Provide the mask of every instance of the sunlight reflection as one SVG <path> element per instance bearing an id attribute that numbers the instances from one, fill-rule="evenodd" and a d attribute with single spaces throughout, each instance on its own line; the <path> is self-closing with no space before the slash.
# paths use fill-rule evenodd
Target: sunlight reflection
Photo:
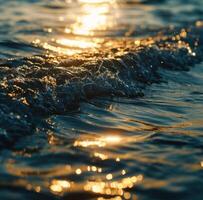
<path id="1" fill-rule="evenodd" d="M 69 47 L 74 47 L 72 48 L 76 47 L 81 48 L 86 48 L 97 47 L 99 46 L 95 43 L 90 41 L 84 41 L 82 40 L 78 41 L 80 40 L 66 39 L 59 39 L 55 41 L 57 42 L 55 43 L 61 44 L 59 45 L 63 45 Z"/>
<path id="2" fill-rule="evenodd" d="M 36 186 L 38 187 L 35 187 L 35 190 L 38 194 L 41 190 L 41 187 L 40 186 Z"/>
<path id="3" fill-rule="evenodd" d="M 74 49 L 70 49 L 59 47 L 57 47 L 53 45 L 47 44 L 49 43 L 46 43 L 42 44 L 42 45 L 44 49 L 59 53 L 60 54 L 73 55 L 77 53 L 79 53 L 82 51 Z"/>
<path id="4" fill-rule="evenodd" d="M 101 139 L 105 141 L 108 143 L 119 143 L 121 141 L 121 137 L 117 136 L 108 136 Z"/>
<path id="5" fill-rule="evenodd" d="M 104 147 L 108 145 L 110 145 L 119 144 L 121 141 L 121 137 L 119 136 L 114 136 L 108 135 L 110 136 L 101 137 L 97 139 L 96 137 L 96 139 L 82 140 L 78 140 L 74 142 L 74 146 L 88 147 L 95 146 L 100 147 Z"/>
<path id="6" fill-rule="evenodd" d="M 107 180 L 109 180 L 113 179 L 113 175 L 111 174 L 107 174 L 106 177 Z"/>
<path id="7" fill-rule="evenodd" d="M 83 172 L 82 171 L 79 167 L 78 169 L 75 170 L 77 171 L 75 171 L 77 175 L 79 175 Z"/>
<path id="8" fill-rule="evenodd" d="M 105 1 L 103 0 L 93 0 L 95 1 L 89 0 L 80 0 L 81 3 L 85 3 L 82 7 L 82 12 L 83 14 L 77 17 L 76 23 L 73 24 L 70 28 L 66 28 L 65 31 L 67 33 L 71 33 L 76 35 L 85 36 L 94 36 L 95 29 L 96 30 L 106 30 L 107 27 L 111 26 L 110 20 L 108 18 L 108 13 L 110 12 L 111 6 L 116 1 L 112 0 Z"/>
<path id="9" fill-rule="evenodd" d="M 101 173 L 102 172 L 102 168 L 99 168 L 95 166 L 87 166 L 87 171 L 89 172 L 93 171 L 91 172 L 96 172 Z"/>
<path id="10" fill-rule="evenodd" d="M 83 141 L 75 141 L 74 146 L 79 146 L 84 147 L 95 146 L 102 147 L 106 146 L 106 143 L 99 141 L 93 141 L 85 140 Z"/>
<path id="11" fill-rule="evenodd" d="M 126 170 L 122 170 L 121 174 L 124 175 L 126 174 Z"/>
<path id="12" fill-rule="evenodd" d="M 130 197 L 130 193 L 124 191 L 124 189 L 132 188 L 133 187 L 137 184 L 141 182 L 143 180 L 143 176 L 141 175 L 137 175 L 139 176 L 135 176 L 124 178 L 120 181 L 112 181 L 108 182 L 100 181 L 88 181 L 86 185 L 84 186 L 84 190 L 88 191 L 92 191 L 93 193 L 97 193 L 105 195 L 109 195 L 122 196 L 126 199 L 127 199 Z M 107 176 L 109 176 L 108 180 L 110 180 L 113 178 L 112 174 L 108 174 Z"/>
<path id="13" fill-rule="evenodd" d="M 96 152 L 95 151 L 94 156 L 100 158 L 101 160 L 105 160 L 108 159 L 108 156 L 104 154 Z"/>
<path id="14" fill-rule="evenodd" d="M 113 11 L 111 9 L 117 5 L 115 0 L 78 0 L 79 12 L 74 18 L 73 23 L 67 23 L 67 25 L 64 29 L 63 34 L 51 39 L 51 41 L 46 41 L 42 42 L 38 38 L 33 41 L 33 44 L 38 45 L 49 51 L 55 52 L 59 54 L 72 55 L 76 54 L 81 53 L 85 50 L 90 49 L 99 48 L 104 39 L 105 38 L 99 38 L 99 34 L 104 33 L 108 28 L 113 26 L 114 20 L 110 19 L 112 16 L 108 14 Z M 59 22 L 65 22 L 66 16 L 58 16 Z M 46 28 L 46 32 L 50 33 L 50 34 L 54 32 L 53 28 Z"/>
<path id="15" fill-rule="evenodd" d="M 71 187 L 71 185 L 68 181 L 62 180 L 54 180 L 51 182 L 50 189 L 52 192 L 60 193 L 66 190 Z"/>

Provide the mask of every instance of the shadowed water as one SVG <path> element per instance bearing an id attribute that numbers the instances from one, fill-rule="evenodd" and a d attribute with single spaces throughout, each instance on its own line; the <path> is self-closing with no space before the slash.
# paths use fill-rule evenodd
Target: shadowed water
<path id="1" fill-rule="evenodd" d="M 134 0 L 128 1 L 120 0 L 80 0 L 74 1 L 52 0 L 36 0 L 6 1 L 0 0 L 0 156 L 0 197 L 5 200 L 42 199 L 89 199 L 106 200 L 138 199 L 145 200 L 172 199 L 199 200 L 203 198 L 202 185 L 203 171 L 203 141 L 202 137 L 203 125 L 203 72 L 202 68 L 203 50 L 203 4 L 201 0 L 176 0 L 163 1 Z"/>

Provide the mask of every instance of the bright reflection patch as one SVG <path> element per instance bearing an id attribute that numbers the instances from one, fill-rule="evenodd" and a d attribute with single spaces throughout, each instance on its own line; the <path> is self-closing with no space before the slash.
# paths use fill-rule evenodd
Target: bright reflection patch
<path id="1" fill-rule="evenodd" d="M 71 185 L 68 181 L 64 180 L 54 180 L 51 182 L 50 189 L 51 191 L 56 193 L 60 193 L 65 191 L 66 190 L 71 187 Z"/>
<path id="2" fill-rule="evenodd" d="M 93 36 L 94 34 L 94 30 L 97 29 L 101 30 L 105 30 L 108 23 L 107 20 L 107 13 L 109 12 L 109 8 L 108 4 L 103 4 L 98 6 L 94 5 L 88 5 L 88 4 L 83 7 L 84 14 L 86 15 L 82 15 L 77 18 L 77 22 L 71 27 L 72 31 L 73 34 L 87 36 Z"/>
<path id="3" fill-rule="evenodd" d="M 95 146 L 100 147 L 104 147 L 108 145 L 110 145 L 119 144 L 121 141 L 121 137 L 119 136 L 104 136 L 106 137 L 101 137 L 97 139 L 98 138 L 94 139 L 81 140 L 77 140 L 74 142 L 74 146 L 88 147 Z"/>
<path id="4" fill-rule="evenodd" d="M 98 47 L 98 45 L 96 43 L 88 41 L 77 40 L 69 39 L 59 39 L 55 41 L 57 42 L 55 43 L 61 44 L 59 45 L 63 45 L 67 47 L 78 48 L 89 48 Z"/>
<path id="5" fill-rule="evenodd" d="M 135 176 L 124 178 L 120 181 L 112 181 L 108 182 L 100 181 L 88 181 L 86 185 L 84 186 L 84 190 L 88 191 L 92 191 L 93 193 L 97 193 L 105 195 L 113 195 L 124 196 L 125 199 L 127 199 L 130 197 L 130 193 L 123 191 L 126 189 L 134 187 L 135 185 L 139 183 L 143 180 L 143 176 L 141 175 L 137 175 L 139 176 Z M 111 177 L 107 180 L 110 180 L 114 177 Z M 111 176 L 110 174 L 109 176 Z"/>
<path id="6" fill-rule="evenodd" d="M 33 43 L 42 47 L 47 50 L 58 53 L 59 54 L 72 55 L 81 53 L 85 50 L 92 48 L 99 48 L 101 44 L 102 40 L 100 36 L 103 35 L 106 30 L 114 25 L 114 20 L 110 19 L 113 17 L 109 15 L 112 10 L 117 4 L 115 0 L 78 0 L 78 4 L 79 8 L 78 7 L 79 14 L 73 14 L 73 22 L 69 23 L 64 27 L 64 33 L 60 33 L 61 35 L 56 36 L 49 41 L 41 41 L 38 39 L 34 39 Z M 57 32 L 53 27 L 51 28 L 47 28 L 46 31 L 51 34 Z M 66 19 L 66 15 L 58 17 L 59 21 L 65 23 Z"/>

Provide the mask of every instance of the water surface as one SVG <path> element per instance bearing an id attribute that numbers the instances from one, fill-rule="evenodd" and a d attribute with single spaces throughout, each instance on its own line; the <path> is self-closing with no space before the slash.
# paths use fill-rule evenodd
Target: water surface
<path id="1" fill-rule="evenodd" d="M 52 0 L 32 0 L 6 1 L 0 0 L 0 164 L 0 197 L 5 200 L 22 199 L 73 199 L 122 200 L 120 199 L 147 200 L 172 199 L 199 200 L 203 199 L 203 144 L 203 67 L 202 63 L 203 55 L 203 2 L 199 0 L 125 0 Z"/>

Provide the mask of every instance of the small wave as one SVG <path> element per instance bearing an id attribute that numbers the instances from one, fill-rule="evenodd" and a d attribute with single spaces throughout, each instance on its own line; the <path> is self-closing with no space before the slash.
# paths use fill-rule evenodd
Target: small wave
<path id="1" fill-rule="evenodd" d="M 21 57 L 19 56 L 22 55 L 26 56 L 30 55 L 33 55 L 38 53 L 42 53 L 43 52 L 41 48 L 38 48 L 30 44 L 17 40 L 12 40 L 14 41 L 9 40 L 5 40 L 0 42 L 0 59 L 11 58 Z M 16 62 L 18 62 L 17 59 Z"/>
<path id="2" fill-rule="evenodd" d="M 119 96 L 134 97 L 143 95 L 144 88 L 149 85 L 156 82 L 160 82 L 161 76 L 160 70 L 164 68 L 168 70 L 188 70 L 190 66 L 194 65 L 202 60 L 203 48 L 203 31 L 201 27 L 191 27 L 186 29 L 166 30 L 167 34 L 161 33 L 155 36 L 139 40 L 130 40 L 110 41 L 113 45 L 109 46 L 104 44 L 102 48 L 95 52 L 88 52 L 70 57 L 44 56 L 37 56 L 13 59 L 1 60 L 0 63 L 0 111 L 1 115 L 0 126 L 0 139 L 1 137 L 0 147 L 10 144 L 23 135 L 31 134 L 44 117 L 54 114 L 63 114 L 78 107 L 80 102 L 88 99 L 102 96 L 115 97 Z"/>

